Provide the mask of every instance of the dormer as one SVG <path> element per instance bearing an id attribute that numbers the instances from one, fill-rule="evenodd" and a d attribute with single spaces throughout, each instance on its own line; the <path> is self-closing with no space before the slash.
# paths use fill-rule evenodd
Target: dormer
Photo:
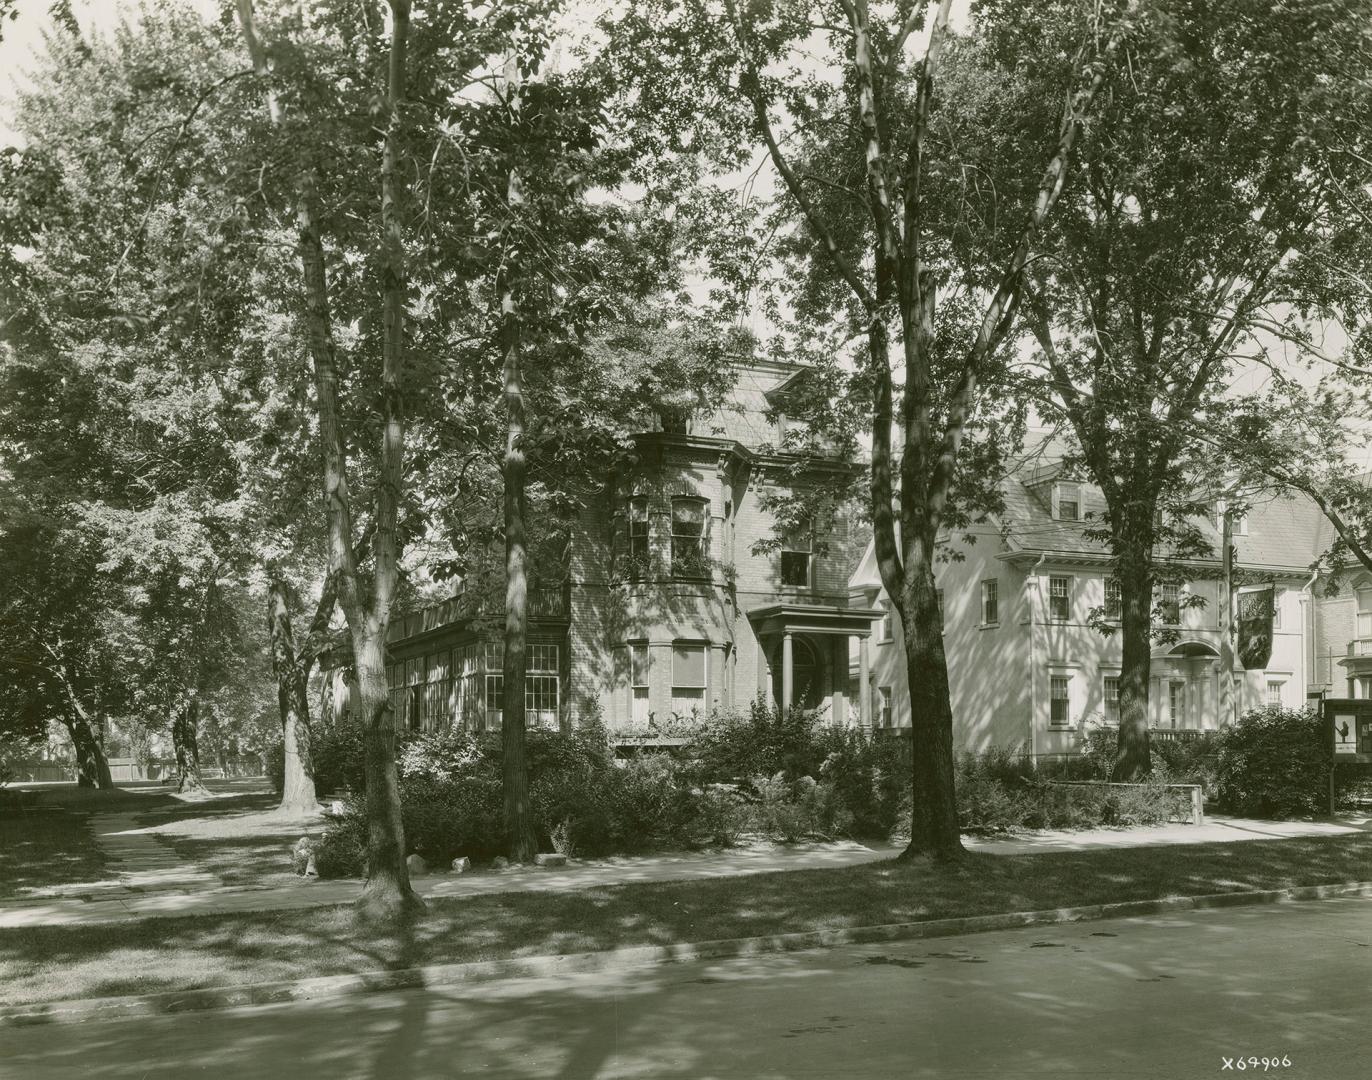
<path id="1" fill-rule="evenodd" d="M 814 370 L 803 366 L 766 391 L 763 395 L 767 403 L 769 416 L 777 429 L 777 449 L 784 449 L 788 435 L 803 438 L 808 429 L 808 424 L 803 418 L 805 396 L 816 391 Z"/>
<path id="2" fill-rule="evenodd" d="M 1052 483 L 1050 505 L 1052 517 L 1056 520 L 1078 522 L 1084 519 L 1083 486 L 1080 482 L 1068 480 L 1057 480 Z"/>

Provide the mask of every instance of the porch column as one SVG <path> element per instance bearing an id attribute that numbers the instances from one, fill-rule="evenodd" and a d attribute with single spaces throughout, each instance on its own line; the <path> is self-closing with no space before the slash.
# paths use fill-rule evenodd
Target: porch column
<path id="1" fill-rule="evenodd" d="M 782 695 L 781 708 L 783 715 L 790 710 L 793 698 L 793 642 L 792 633 L 788 630 L 783 633 L 782 654 Z"/>
<path id="2" fill-rule="evenodd" d="M 866 730 L 870 730 L 873 725 L 871 694 L 869 671 L 869 635 L 861 635 L 859 639 L 859 726 Z"/>

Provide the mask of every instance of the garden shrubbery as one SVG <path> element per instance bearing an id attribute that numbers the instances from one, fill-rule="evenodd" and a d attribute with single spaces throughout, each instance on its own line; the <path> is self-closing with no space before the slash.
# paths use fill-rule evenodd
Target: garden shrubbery
<path id="1" fill-rule="evenodd" d="M 1218 734 L 1215 771 L 1218 802 L 1234 813 L 1265 817 L 1300 816 L 1328 811 L 1328 779 L 1332 754 L 1321 718 L 1317 709 L 1289 710 L 1272 705 L 1248 712 L 1232 727 Z"/>
<path id="2" fill-rule="evenodd" d="M 908 797 L 908 783 L 895 743 L 876 741 L 861 732 L 823 724 L 815 712 L 794 708 L 786 717 L 757 705 L 746 714 L 716 712 L 697 738 L 679 751 L 646 750 L 618 760 L 601 723 L 593 717 L 571 733 L 528 732 L 530 795 L 542 849 L 583 856 L 732 844 L 748 832 L 787 842 L 840 835 L 886 838 L 894 830 Z M 498 736 L 453 732 L 404 737 L 397 758 L 407 845 L 432 865 L 445 866 L 454 856 L 491 857 L 504 849 L 500 743 Z M 327 830 L 315 853 L 321 876 L 358 874 L 366 855 L 362 804 L 350 799 L 343 818 Z M 347 753 L 348 733 L 339 722 L 322 756 L 316 752 L 317 785 L 331 791 L 317 776 L 345 775 L 347 771 L 333 762 Z M 364 787 L 359 764 L 347 785 L 356 793 Z"/>

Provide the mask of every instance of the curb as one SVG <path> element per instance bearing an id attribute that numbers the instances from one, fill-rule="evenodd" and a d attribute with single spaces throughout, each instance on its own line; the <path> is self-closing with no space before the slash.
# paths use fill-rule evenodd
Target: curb
<path id="1" fill-rule="evenodd" d="M 640 946 L 597 952 L 516 958 L 309 978 L 301 980 L 118 997 L 63 1001 L 0 1008 L 0 1027 L 129 1019 L 216 1009 L 328 999 L 389 990 L 444 987 L 495 980 L 625 970 L 688 962 L 774 954 L 837 946 L 941 937 L 1008 929 L 1197 910 L 1350 897 L 1372 897 L 1372 882 L 1353 882 L 1262 891 L 1215 894 L 931 920 L 661 946 Z"/>

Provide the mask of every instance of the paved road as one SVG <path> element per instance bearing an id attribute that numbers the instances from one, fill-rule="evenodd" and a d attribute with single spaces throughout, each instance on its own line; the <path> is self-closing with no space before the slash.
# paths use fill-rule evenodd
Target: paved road
<path id="1" fill-rule="evenodd" d="M 1179 1078 L 1239 1075 L 1223 1058 L 1287 1056 L 1292 1064 L 1275 1075 L 1308 1080 L 1372 1076 L 1372 900 L 1342 900 L 1100 922 L 622 973 L 476 985 L 461 989 L 395 993 L 324 1002 L 75 1026 L 0 1029 L 0 1075 L 17 1080 L 120 1077 L 455 1078 L 709 1078 L 835 1080 L 1018 1078 L 1024 1077 Z"/>

